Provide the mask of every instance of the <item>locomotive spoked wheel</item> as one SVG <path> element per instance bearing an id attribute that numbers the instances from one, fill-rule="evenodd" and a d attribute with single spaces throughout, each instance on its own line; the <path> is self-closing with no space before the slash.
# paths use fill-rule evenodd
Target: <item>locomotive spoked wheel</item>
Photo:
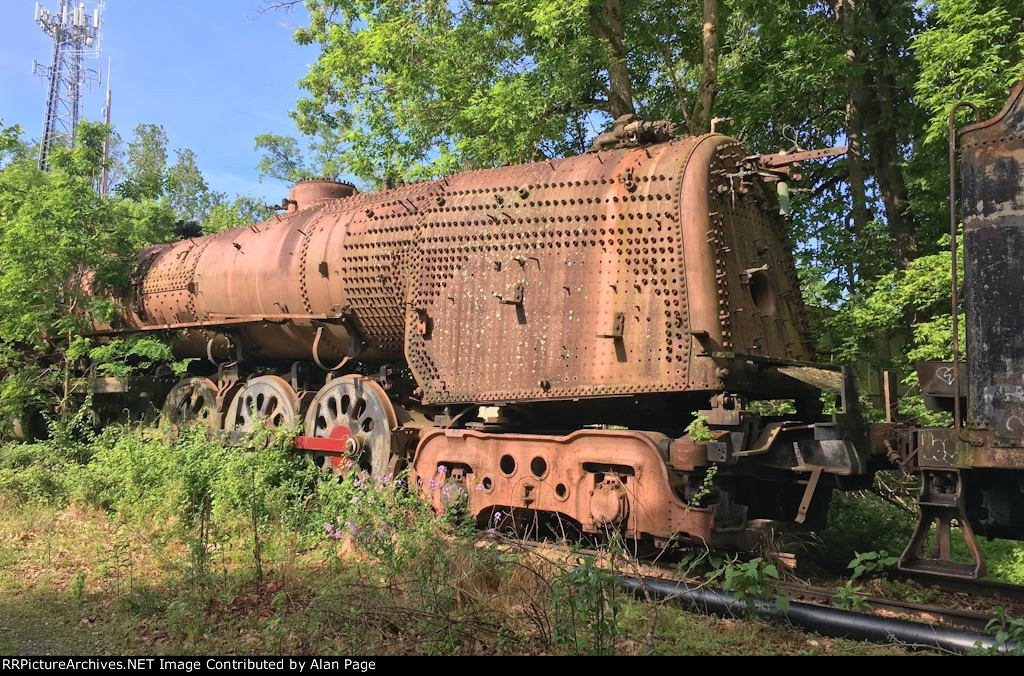
<path id="1" fill-rule="evenodd" d="M 215 431 L 221 428 L 221 418 L 216 406 L 217 390 L 214 381 L 203 377 L 191 377 L 178 382 L 168 394 L 162 409 L 162 418 L 176 428 L 193 424 L 203 425 Z"/>
<path id="2" fill-rule="evenodd" d="M 297 395 L 289 383 L 278 376 L 260 376 L 247 382 L 233 398 L 226 417 L 225 428 L 235 440 L 254 430 L 261 421 L 267 429 L 291 428 L 300 421 L 300 412 L 297 407 Z"/>
<path id="3" fill-rule="evenodd" d="M 397 469 L 396 442 L 397 414 L 384 389 L 374 381 L 358 375 L 346 375 L 330 381 L 316 394 L 306 413 L 305 428 L 306 436 L 337 439 L 346 438 L 345 456 L 373 477 L 382 479 Z M 333 469 L 336 465 L 328 455 L 313 453 L 314 462 L 326 469 Z"/>

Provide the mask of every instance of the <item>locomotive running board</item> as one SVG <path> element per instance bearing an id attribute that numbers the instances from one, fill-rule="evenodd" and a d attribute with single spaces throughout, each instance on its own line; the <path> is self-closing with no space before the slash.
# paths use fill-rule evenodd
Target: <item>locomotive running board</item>
<path id="1" fill-rule="evenodd" d="M 898 564 L 898 569 L 902 571 L 962 579 L 978 579 L 986 575 L 986 567 L 965 511 L 962 478 L 958 470 L 926 470 L 922 471 L 922 486 L 919 498 L 920 516 L 916 529 Z M 972 562 L 959 562 L 952 558 L 952 530 L 955 521 L 971 557 Z M 934 523 L 936 527 L 935 538 L 930 556 L 925 556 L 923 550 Z"/>

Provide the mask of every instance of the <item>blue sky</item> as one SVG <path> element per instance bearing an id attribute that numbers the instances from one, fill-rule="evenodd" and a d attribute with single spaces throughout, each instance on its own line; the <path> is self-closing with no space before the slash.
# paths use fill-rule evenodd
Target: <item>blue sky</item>
<path id="1" fill-rule="evenodd" d="M 102 66 L 112 59 L 113 124 L 124 137 L 140 122 L 162 124 L 168 133 L 170 150 L 186 147 L 196 151 L 201 169 L 212 189 L 223 192 L 252 194 L 276 203 L 286 194 L 286 186 L 270 179 L 258 182 L 253 138 L 262 132 L 299 135 L 288 114 L 300 94 L 297 83 L 317 57 L 316 47 L 301 47 L 292 41 L 293 28 L 306 20 L 305 11 L 258 13 L 260 0 L 106 0 Z M 31 74 L 32 59 L 48 64 L 52 42 L 33 21 L 35 0 L 0 0 L 0 119 L 7 124 L 20 124 L 29 138 L 37 139 L 41 132 L 45 93 L 45 83 Z M 95 120 L 102 118 L 104 88 L 93 88 L 84 101 L 84 117 Z M 42 4 L 55 12 L 58 0 L 48 0 Z"/>

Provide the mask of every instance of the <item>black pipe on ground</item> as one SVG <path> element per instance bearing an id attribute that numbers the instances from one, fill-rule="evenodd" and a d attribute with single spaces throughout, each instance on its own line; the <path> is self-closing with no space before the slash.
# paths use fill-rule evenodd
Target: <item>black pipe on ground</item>
<path id="1" fill-rule="evenodd" d="M 772 602 L 755 600 L 750 608 L 727 592 L 649 577 L 631 577 L 617 576 L 619 583 L 639 598 L 652 597 L 672 601 L 691 610 L 723 617 L 742 617 L 750 612 L 767 619 L 784 621 L 825 636 L 880 642 L 896 642 L 910 647 L 935 649 L 956 653 L 967 653 L 976 648 L 989 649 L 997 646 L 995 638 L 990 635 L 905 620 L 887 618 L 816 605 L 792 602 L 786 612 Z M 998 644 L 998 652 L 1016 652 L 1024 649 L 1019 643 Z"/>

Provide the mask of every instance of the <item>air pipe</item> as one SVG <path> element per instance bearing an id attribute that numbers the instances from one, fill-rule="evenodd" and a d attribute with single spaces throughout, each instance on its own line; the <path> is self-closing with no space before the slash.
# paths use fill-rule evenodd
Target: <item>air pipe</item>
<path id="1" fill-rule="evenodd" d="M 742 617 L 750 613 L 765 619 L 789 622 L 793 625 L 826 636 L 880 642 L 895 642 L 910 647 L 937 650 L 954 653 L 967 653 L 978 648 L 983 649 L 997 648 L 1000 653 L 1013 653 L 1024 650 L 1024 645 L 1010 642 L 998 644 L 993 636 L 974 632 L 904 620 L 888 618 L 827 607 L 795 602 L 790 603 L 788 610 L 783 610 L 771 601 L 755 600 L 749 605 L 726 592 L 705 587 L 644 576 L 636 577 L 616 576 L 620 585 L 639 598 L 656 598 L 671 601 L 688 609 L 721 617 Z"/>

